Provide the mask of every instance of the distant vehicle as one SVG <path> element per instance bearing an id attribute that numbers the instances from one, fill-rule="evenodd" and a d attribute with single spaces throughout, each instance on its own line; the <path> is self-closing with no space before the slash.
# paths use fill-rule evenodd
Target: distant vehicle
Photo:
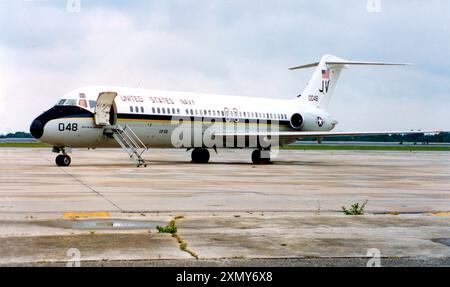
<path id="1" fill-rule="evenodd" d="M 73 148 L 100 148 L 123 147 L 138 166 L 147 164 L 142 155 L 147 148 L 179 148 L 192 149 L 191 160 L 197 163 L 207 163 L 210 158 L 208 149 L 227 148 L 254 148 L 251 158 L 254 164 L 270 162 L 270 152 L 272 148 L 289 144 L 303 138 L 319 139 L 331 136 L 343 136 L 423 133 L 423 131 L 339 132 L 330 132 L 338 123 L 326 110 L 342 69 L 350 65 L 407 65 L 398 63 L 348 61 L 331 55 L 324 55 L 320 61 L 292 68 L 290 70 L 316 67 L 308 84 L 299 97 L 286 100 L 251 97 L 246 97 L 115 87 L 110 86 L 104 87 L 98 86 L 81 88 L 70 92 L 61 98 L 56 105 L 36 118 L 30 126 L 30 132 L 38 140 L 53 146 L 53 151 L 61 154 L 56 157 L 56 165 L 61 166 L 69 166 L 72 160 L 67 153 Z"/>

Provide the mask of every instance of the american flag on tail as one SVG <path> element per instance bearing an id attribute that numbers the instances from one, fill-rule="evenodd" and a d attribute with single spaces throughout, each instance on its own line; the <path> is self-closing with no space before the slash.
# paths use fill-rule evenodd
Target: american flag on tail
<path id="1" fill-rule="evenodd" d="M 329 79 L 329 70 L 328 69 L 326 70 L 322 70 L 322 79 Z"/>

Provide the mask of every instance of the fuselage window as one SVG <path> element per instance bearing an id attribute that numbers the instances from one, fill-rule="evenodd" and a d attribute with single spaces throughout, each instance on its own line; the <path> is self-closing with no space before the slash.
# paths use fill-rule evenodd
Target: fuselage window
<path id="1" fill-rule="evenodd" d="M 141 113 L 144 113 L 144 109 L 141 105 Z"/>
<path id="2" fill-rule="evenodd" d="M 139 111 L 139 109 L 137 105 L 135 108 L 135 112 L 138 113 Z"/>
<path id="3" fill-rule="evenodd" d="M 189 115 L 189 111 L 190 110 L 186 109 L 186 114 Z"/>
<path id="4" fill-rule="evenodd" d="M 166 113 L 165 108 L 162 108 L 162 114 L 165 114 Z"/>
<path id="5" fill-rule="evenodd" d="M 158 106 L 157 111 L 157 113 L 160 114 L 161 112 L 160 108 Z"/>
<path id="6" fill-rule="evenodd" d="M 130 112 L 133 112 L 133 108 L 134 107 L 130 106 Z"/>
<path id="7" fill-rule="evenodd" d="M 175 115 L 175 108 L 172 108 L 172 114 Z"/>
<path id="8" fill-rule="evenodd" d="M 177 114 L 180 114 L 180 109 L 178 108 L 177 110 Z"/>
<path id="9" fill-rule="evenodd" d="M 154 107 L 152 107 L 152 113 L 155 114 L 155 112 L 156 112 Z"/>
<path id="10" fill-rule="evenodd" d="M 192 108 L 190 111 L 191 116 L 192 115 L 194 114 Z"/>
<path id="11" fill-rule="evenodd" d="M 216 116 L 216 112 L 217 111 L 213 110 L 213 116 Z"/>
<path id="12" fill-rule="evenodd" d="M 204 114 L 206 117 L 207 113 L 207 110 L 204 110 Z"/>

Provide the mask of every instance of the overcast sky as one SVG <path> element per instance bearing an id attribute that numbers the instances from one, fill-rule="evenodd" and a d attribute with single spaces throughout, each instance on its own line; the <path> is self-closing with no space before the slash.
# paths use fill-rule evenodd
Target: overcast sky
<path id="1" fill-rule="evenodd" d="M 145 88 L 255 96 L 290 99 L 303 90 L 313 70 L 287 71 L 289 67 L 319 60 L 324 53 L 352 60 L 395 61 L 416 63 L 409 67 L 354 67 L 344 70 L 328 109 L 339 122 L 337 130 L 450 129 L 450 1 L 407 1 L 369 0 L 372 5 L 367 5 L 367 0 L 341 1 L 244 1 L 181 0 L 177 1 L 106 1 L 83 0 L 68 7 L 66 0 L 0 0 L 0 133 L 22 130 L 26 132 L 33 118 L 56 103 L 58 98 L 72 89 L 88 85 L 113 85 Z"/>

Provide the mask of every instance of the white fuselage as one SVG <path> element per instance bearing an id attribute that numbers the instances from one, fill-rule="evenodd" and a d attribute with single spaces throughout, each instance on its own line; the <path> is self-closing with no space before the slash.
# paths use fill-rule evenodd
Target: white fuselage
<path id="1" fill-rule="evenodd" d="M 119 147 L 118 143 L 103 133 L 108 126 L 96 124 L 95 113 L 100 111 L 98 104 L 99 95 L 103 92 L 117 92 L 110 115 L 112 125 L 129 126 L 147 147 L 174 148 L 171 136 L 174 130 L 179 126 L 179 122 L 173 119 L 182 118 L 186 121 L 199 122 L 206 121 L 202 126 L 203 131 L 211 125 L 211 119 L 215 119 L 215 123 L 222 122 L 226 126 L 236 131 L 255 131 L 263 125 L 270 126 L 278 124 L 280 131 L 328 131 L 334 128 L 336 123 L 327 112 L 312 104 L 307 104 L 297 99 L 282 100 L 257 97 L 247 97 L 155 90 L 113 87 L 88 87 L 72 91 L 65 95 L 56 106 L 39 117 L 42 127 L 42 135 L 37 138 L 41 141 L 57 147 L 82 147 L 86 148 L 107 147 Z M 302 127 L 294 129 L 290 122 L 291 116 L 297 113 L 301 114 L 304 120 Z M 287 144 L 291 142 L 282 142 L 281 145 Z"/>

